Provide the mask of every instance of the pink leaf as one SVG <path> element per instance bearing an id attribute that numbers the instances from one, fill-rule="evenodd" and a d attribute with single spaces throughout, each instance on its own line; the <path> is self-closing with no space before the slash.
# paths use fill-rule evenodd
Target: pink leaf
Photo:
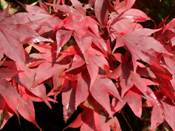
<path id="1" fill-rule="evenodd" d="M 163 106 L 164 113 L 165 117 L 165 119 L 172 129 L 173 130 L 175 130 L 175 124 L 174 117 L 175 116 L 171 115 L 175 113 L 175 106 L 168 104 L 164 102 L 162 102 Z"/>
<path id="2" fill-rule="evenodd" d="M 136 9 L 130 9 L 126 11 L 126 13 L 125 11 L 121 17 L 122 18 L 128 19 L 135 22 L 143 22 L 147 20 L 149 20 L 149 18 L 145 13 L 140 10 Z"/>
<path id="3" fill-rule="evenodd" d="M 121 100 L 120 99 L 120 96 L 116 87 L 113 82 L 109 79 L 105 78 L 100 78 L 96 79 L 96 80 L 93 85 L 90 89 L 90 91 L 95 100 L 108 112 L 111 117 L 112 115 L 112 109 L 111 111 L 109 96 L 111 95 L 117 99 Z"/>
<path id="4" fill-rule="evenodd" d="M 139 29 L 125 35 L 123 43 L 124 42 L 126 46 L 129 50 L 131 52 L 133 61 L 134 69 L 135 71 L 137 64 L 137 60 L 141 59 L 142 60 L 148 63 L 150 62 L 150 59 L 148 55 L 147 54 L 151 53 L 152 55 L 151 50 L 152 50 L 159 53 L 163 53 L 168 54 L 167 50 L 161 45 L 161 43 L 156 40 L 152 37 L 150 37 L 151 33 L 155 32 L 153 31 L 155 30 L 145 29 Z"/>
<path id="5" fill-rule="evenodd" d="M 153 130 L 155 130 L 162 122 L 163 124 L 164 118 L 164 116 L 162 108 L 160 105 L 154 104 L 151 115 L 151 127 L 149 127 Z"/>
<path id="6" fill-rule="evenodd" d="M 108 0 L 96 0 L 95 3 L 95 14 L 98 20 L 101 24 L 105 24 L 107 20 L 108 6 Z"/>
<path id="7" fill-rule="evenodd" d="M 68 42 L 71 37 L 72 33 L 71 31 L 62 30 L 58 30 L 56 34 L 57 44 L 58 51 L 60 51 L 62 46 L 63 46 Z"/>
<path id="8" fill-rule="evenodd" d="M 115 10 L 119 13 L 121 13 L 131 8 L 134 4 L 136 0 L 126 0 L 120 1 L 122 0 L 116 0 L 115 6 Z"/>
<path id="9" fill-rule="evenodd" d="M 80 104 L 86 100 L 89 94 L 88 87 L 88 82 L 86 81 L 87 79 L 85 75 L 87 74 L 85 74 L 86 72 L 81 73 L 83 74 L 78 75 L 77 85 L 75 91 L 75 107 L 77 108 Z"/>
<path id="10" fill-rule="evenodd" d="M 140 118 L 142 114 L 142 100 L 140 94 L 134 93 L 136 92 L 129 91 L 126 95 L 124 99 L 125 99 L 128 104 L 136 116 Z"/>
<path id="11" fill-rule="evenodd" d="M 3 97 L 8 105 L 15 113 L 19 113 L 22 116 L 27 120 L 33 123 L 37 126 L 38 126 L 35 120 L 35 112 L 34 107 L 32 101 L 28 100 L 26 100 L 19 95 L 18 93 L 7 81 L 0 79 L 0 93 Z"/>

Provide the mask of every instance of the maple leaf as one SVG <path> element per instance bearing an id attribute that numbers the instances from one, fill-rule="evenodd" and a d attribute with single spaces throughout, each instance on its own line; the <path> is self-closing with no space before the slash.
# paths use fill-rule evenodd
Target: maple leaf
<path id="1" fill-rule="evenodd" d="M 123 99 L 125 100 L 123 101 L 126 101 L 136 116 L 140 118 L 142 114 L 142 100 L 140 94 L 134 93 L 136 92 L 129 91 Z"/>
<path id="2" fill-rule="evenodd" d="M 75 107 L 77 108 L 80 104 L 86 100 L 89 94 L 88 90 L 88 86 L 89 87 L 87 82 L 85 81 L 88 79 L 83 78 L 83 73 L 78 76 L 77 85 L 75 91 L 76 89 L 75 94 Z M 85 71 L 84 73 L 86 73 Z"/>
<path id="3" fill-rule="evenodd" d="M 32 29 L 34 30 L 32 31 L 36 31 L 40 34 L 44 34 L 43 33 L 51 31 L 58 22 L 60 22 L 59 18 L 57 17 L 55 17 L 51 15 L 46 11 L 40 7 L 31 5 L 25 5 L 27 12 L 15 13 L 17 14 L 13 15 L 9 18 L 4 19 L 4 23 L 9 24 L 7 25 L 11 25 L 11 23 L 16 24 L 14 25 L 19 24 L 24 25 L 31 28 Z"/>
<path id="4" fill-rule="evenodd" d="M 76 109 L 75 108 L 75 94 L 76 96 L 74 88 L 76 88 L 76 84 L 74 80 L 74 82 L 68 81 L 70 80 L 65 80 L 63 85 L 62 98 L 63 99 L 62 102 L 64 106 L 63 109 L 64 120 L 67 121 L 69 118 L 73 113 Z"/>
<path id="5" fill-rule="evenodd" d="M 117 118 L 114 117 L 109 120 L 106 121 L 104 116 L 88 108 L 84 108 L 84 111 L 77 116 L 77 118 L 67 127 L 75 128 L 80 127 L 80 130 L 84 131 L 85 130 L 90 130 L 94 131 L 92 130 L 103 131 L 110 131 L 111 129 L 114 130 L 121 131 L 121 129 Z"/>
<path id="6" fill-rule="evenodd" d="M 174 24 L 175 26 L 174 22 L 175 24 L 175 19 L 172 19 L 169 23 L 165 25 L 165 21 L 164 24 L 164 25 L 160 31 L 156 33 L 156 34 L 155 38 L 160 41 L 165 48 L 171 53 L 174 54 L 173 50 L 174 44 L 175 35 L 174 28 L 175 28 Z"/>
<path id="7" fill-rule="evenodd" d="M 151 65 L 150 68 L 156 77 L 156 81 L 158 82 L 160 90 L 159 88 L 159 91 L 162 97 L 163 96 L 167 98 L 171 101 L 174 101 L 175 96 L 174 91 L 174 87 L 172 85 L 173 81 L 172 77 L 173 79 L 171 72 L 172 71 L 170 68 L 170 73 L 168 69 L 169 69 L 168 67 L 166 68 L 162 65 L 164 64 L 159 63 L 159 61 L 153 58 L 152 59 L 150 65 Z M 168 64 L 168 61 L 167 62 Z"/>
<path id="8" fill-rule="evenodd" d="M 169 125 L 170 125 L 173 130 L 175 130 L 174 116 L 173 118 L 172 114 L 174 114 L 175 110 L 175 106 L 170 105 L 164 102 L 162 104 L 163 106 L 165 119 Z"/>
<path id="9" fill-rule="evenodd" d="M 97 102 L 108 112 L 111 117 L 112 115 L 112 111 L 110 105 L 110 101 L 109 96 L 112 96 L 119 100 L 120 100 L 120 96 L 118 92 L 117 88 L 113 82 L 109 79 L 105 78 L 100 78 L 96 79 L 93 85 L 90 89 L 90 92 Z"/>
<path id="10" fill-rule="evenodd" d="M 121 15 L 121 18 L 126 19 L 128 19 L 134 22 L 142 22 L 146 21 L 150 19 L 145 13 L 140 10 L 136 9 L 130 9 L 126 11 Z"/>
<path id="11" fill-rule="evenodd" d="M 127 0 L 119 1 L 121 0 L 116 0 L 115 5 L 115 10 L 119 13 L 121 13 L 129 9 L 134 5 L 135 1 L 136 0 Z"/>
<path id="12" fill-rule="evenodd" d="M 56 50 L 60 51 L 62 47 L 63 46 L 68 42 L 72 35 L 72 32 L 71 31 L 63 30 L 58 30 L 56 33 L 57 45 L 58 49 Z"/>
<path id="13" fill-rule="evenodd" d="M 172 75 L 171 83 L 174 89 L 175 78 L 174 80 L 175 76 L 173 72 L 175 71 L 174 64 L 175 66 L 175 63 L 174 56 L 170 57 L 172 56 L 164 56 L 165 63 L 167 66 L 166 67 L 168 70 Z"/>
<path id="14" fill-rule="evenodd" d="M 159 104 L 154 104 L 152 111 L 151 118 L 151 127 L 149 127 L 153 130 L 155 130 L 164 120 L 164 118 L 162 108 L 160 104 L 158 105 Z"/>
<path id="15" fill-rule="evenodd" d="M 0 73 L 1 79 L 10 79 L 18 74 L 18 71 L 14 69 L 6 68 L 1 68 Z"/>
<path id="16" fill-rule="evenodd" d="M 3 128 L 6 123 L 7 121 L 8 123 L 8 121 L 13 115 L 13 113 L 9 111 L 8 110 L 6 106 L 6 105 L 5 101 L 1 95 L 0 96 L 0 129 L 4 129 Z"/>
<path id="17" fill-rule="evenodd" d="M 21 32 L 22 37 L 31 38 L 31 35 L 27 35 L 23 36 L 22 32 L 27 28 L 28 30 L 27 26 L 26 28 L 23 26 L 16 26 L 16 27 L 12 25 L 13 26 L 6 25 L 5 23 L 5 25 L 1 23 L 0 24 L 1 26 L 0 31 L 1 29 L 0 35 L 1 41 L 1 45 L 0 45 L 3 50 L 3 53 L 7 56 L 15 61 L 20 64 L 20 63 L 23 64 L 25 63 L 25 54 L 21 43 L 20 42 L 19 40 L 18 42 L 19 37 L 14 36 L 13 34 L 14 32 L 15 34 L 16 30 L 20 30 L 18 31 Z M 14 49 L 17 52 L 15 53 L 14 54 Z"/>
<path id="18" fill-rule="evenodd" d="M 112 10 L 113 7 L 110 5 L 110 1 L 106 0 L 96 0 L 95 3 L 94 8 L 96 17 L 101 24 L 106 24 L 107 22 L 109 10 L 110 8 Z"/>
<path id="19" fill-rule="evenodd" d="M 164 120 L 168 123 L 173 130 L 175 130 L 174 120 L 173 120 L 175 92 L 174 91 L 175 80 L 174 69 L 174 42 L 175 36 L 174 29 L 175 25 L 174 19 L 162 28 L 158 29 L 151 29 L 145 28 L 138 22 L 144 22 L 150 18 L 141 10 L 132 8 L 136 0 L 117 0 L 113 1 L 107 0 L 90 0 L 86 2 L 77 0 L 70 0 L 69 2 L 62 0 L 58 0 L 45 4 L 40 1 L 39 6 L 25 5 L 26 12 L 19 12 L 9 16 L 5 11 L 0 13 L 0 78 L 0 117 L 3 112 L 7 112 L 9 116 L 5 116 L 0 123 L 1 128 L 14 113 L 19 114 L 27 120 L 33 123 L 39 128 L 35 120 L 35 113 L 33 105 L 33 101 L 44 102 L 51 108 L 49 101 L 56 102 L 56 96 L 61 93 L 62 97 L 64 121 L 68 121 L 77 109 L 81 108 L 82 110 L 76 119 L 68 126 L 75 128 L 80 127 L 80 130 L 95 130 L 100 131 L 121 130 L 118 120 L 114 115 L 117 112 L 121 111 L 126 102 L 137 117 L 141 117 L 142 113 L 142 100 L 144 99 L 151 104 L 152 109 L 151 124 L 151 129 L 155 130 Z M 45 84 L 49 84 L 51 91 L 47 94 Z M 54 96 L 55 99 L 50 98 Z M 47 38 L 41 37 L 46 36 Z"/>
<path id="20" fill-rule="evenodd" d="M 149 36 L 154 32 L 154 30 L 146 29 L 138 29 L 123 36 L 123 39 L 122 44 L 124 44 L 129 51 L 130 51 L 132 55 L 132 59 L 134 67 L 134 70 L 136 70 L 137 64 L 137 60 L 142 60 L 147 63 L 150 63 L 150 57 L 147 55 L 149 54 L 151 55 L 152 53 L 151 52 L 152 50 L 159 53 L 169 54 L 165 48 L 156 40 L 152 37 Z M 120 42 L 119 44 L 121 45 Z"/>
<path id="21" fill-rule="evenodd" d="M 68 127 L 73 128 L 77 128 L 81 126 L 82 124 L 82 114 L 80 113 L 72 123 L 68 125 Z"/>
<path id="22" fill-rule="evenodd" d="M 174 105 L 167 104 L 167 103 L 162 101 L 160 104 L 155 104 L 154 102 L 154 104 L 151 117 L 151 129 L 155 129 L 157 127 L 165 120 L 170 126 L 174 131 L 175 126 L 174 123 L 174 118 L 172 117 L 172 113 L 174 113 L 175 109 Z"/>
<path id="23" fill-rule="evenodd" d="M 0 35 L 1 41 L 0 48 L 2 48 L 3 54 L 4 54 L 8 57 L 15 61 L 18 64 L 24 65 L 26 61 L 25 56 L 25 52 L 23 48 L 23 44 L 24 44 L 31 41 L 35 41 L 39 42 L 45 40 L 43 41 L 48 40 L 43 38 L 31 28 L 23 23 L 19 23 L 21 22 L 19 18 L 17 16 L 14 15 L 6 17 L 0 21 L 1 28 L 0 26 Z M 15 53 L 14 54 L 14 49 L 17 52 Z M 18 30 L 18 32 L 15 31 Z"/>
<path id="24" fill-rule="evenodd" d="M 9 84 L 6 80 L 0 79 L 1 86 L 0 91 L 1 96 L 3 97 L 7 104 L 13 111 L 13 112 L 18 113 L 26 119 L 34 124 L 38 127 L 39 127 L 36 122 L 35 119 L 35 114 L 34 107 L 32 101 L 28 100 L 26 100 L 20 96 L 16 90 L 10 85 Z"/>
<path id="25" fill-rule="evenodd" d="M 92 86 L 94 82 L 97 77 L 99 71 L 99 67 L 101 67 L 103 69 L 105 66 L 106 65 L 107 67 L 108 63 L 103 55 L 104 54 L 102 54 L 99 52 L 91 48 L 88 49 L 86 53 L 84 53 L 85 60 L 88 71 L 91 78 L 91 86 Z"/>

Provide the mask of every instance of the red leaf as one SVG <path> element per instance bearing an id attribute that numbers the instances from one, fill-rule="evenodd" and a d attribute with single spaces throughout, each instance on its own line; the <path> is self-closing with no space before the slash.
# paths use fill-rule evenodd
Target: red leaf
<path id="1" fill-rule="evenodd" d="M 134 113 L 137 117 L 141 118 L 142 112 L 142 99 L 140 95 L 141 94 L 134 93 L 136 92 L 129 91 L 124 98 Z"/>
<path id="2" fill-rule="evenodd" d="M 75 90 L 72 89 L 76 87 L 75 84 L 76 83 L 71 83 L 70 81 L 66 81 L 66 85 L 65 83 L 64 88 L 64 89 L 67 90 L 62 93 L 62 97 L 63 109 L 64 120 L 67 121 L 71 115 L 72 115 L 75 110 Z"/>
<path id="3" fill-rule="evenodd" d="M 173 55 L 172 57 L 164 55 L 164 59 L 168 69 L 171 73 L 172 75 L 173 73 L 174 71 L 175 73 L 175 60 Z"/>
<path id="4" fill-rule="evenodd" d="M 75 107 L 77 108 L 80 104 L 86 100 L 89 94 L 88 87 L 89 87 L 88 84 L 90 84 L 86 81 L 87 79 L 85 75 L 86 75 L 88 74 L 84 74 L 87 72 L 83 72 L 83 73 L 78 75 L 77 85 L 75 89 Z"/>
<path id="5" fill-rule="evenodd" d="M 80 129 L 82 131 L 92 131 L 96 130 L 99 131 L 97 125 L 96 126 L 97 122 L 96 124 L 97 120 L 97 116 L 98 118 L 97 113 L 90 109 L 86 108 L 84 108 L 84 110 L 82 114 L 82 119 L 83 123 Z"/>
<path id="6" fill-rule="evenodd" d="M 5 24 L 6 22 L 9 26 L 11 23 L 15 24 L 19 24 L 27 26 L 33 29 L 33 30 L 38 32 L 38 33 L 42 34 L 46 32 L 51 31 L 58 22 L 60 21 L 58 17 L 55 17 L 49 14 L 48 12 L 37 6 L 29 5 L 26 6 L 27 13 L 25 12 L 18 13 L 14 15 L 10 18 L 5 19 L 4 22 Z"/>
<path id="7" fill-rule="evenodd" d="M 118 13 L 121 13 L 131 8 L 134 4 L 136 0 L 123 0 L 122 2 L 121 0 L 116 0 L 116 3 L 115 3 L 115 9 Z M 121 2 L 120 1 L 121 1 Z"/>
<path id="8" fill-rule="evenodd" d="M 78 68 L 82 67 L 85 63 L 82 57 L 78 55 L 75 55 L 72 61 L 71 67 L 66 71 L 76 70 Z"/>
<path id="9" fill-rule="evenodd" d="M 62 47 L 63 46 L 68 42 L 71 37 L 72 33 L 71 31 L 62 30 L 58 30 L 56 34 L 57 44 L 58 51 L 60 51 Z"/>
<path id="10" fill-rule="evenodd" d="M 25 52 L 23 48 L 23 44 L 30 41 L 38 42 L 48 40 L 46 39 L 41 37 L 31 28 L 23 23 L 18 22 L 18 17 L 14 15 L 13 16 L 7 17 L 1 21 L 0 22 L 1 27 L 0 28 L 0 35 L 1 43 L 0 47 L 5 55 L 13 60 L 19 64 L 24 65 L 25 61 Z M 14 50 L 16 51 L 14 54 Z"/>
<path id="11" fill-rule="evenodd" d="M 108 66 L 108 63 L 103 54 L 96 50 L 92 48 L 89 48 L 84 54 L 85 60 L 89 74 L 91 78 L 91 86 L 92 86 L 94 82 L 97 77 L 99 71 L 99 67 L 103 69 L 104 69 L 105 66 Z"/>
<path id="12" fill-rule="evenodd" d="M 73 128 L 77 128 L 81 126 L 82 124 L 82 117 L 81 119 L 82 115 L 83 114 L 79 114 L 77 117 L 68 127 Z"/>
<path id="13" fill-rule="evenodd" d="M 29 121 L 33 123 L 38 127 L 38 126 L 35 120 L 35 112 L 34 107 L 32 101 L 31 102 L 28 98 L 28 100 L 26 100 L 19 95 L 18 93 L 7 81 L 0 79 L 0 93 L 3 97 L 8 105 L 15 113 L 19 113 L 22 116 Z"/>
<path id="14" fill-rule="evenodd" d="M 13 115 L 13 113 L 7 110 L 6 106 L 7 106 L 4 99 L 3 98 L 0 92 L 0 130 L 3 129 L 4 126 Z"/>
<path id="15" fill-rule="evenodd" d="M 108 131 L 112 130 L 117 131 L 121 131 L 121 129 L 118 121 L 115 117 L 110 119 L 111 120 L 106 121 L 106 120 L 105 116 L 102 115 L 90 109 L 86 108 L 85 108 L 83 113 L 81 115 L 83 124 L 82 122 L 82 124 L 80 129 L 83 131 L 90 130 L 95 131 L 93 130 L 100 131 Z"/>
<path id="16" fill-rule="evenodd" d="M 1 68 L 0 73 L 1 80 L 2 79 L 10 79 L 16 75 L 17 75 L 18 71 L 13 69 L 5 68 Z"/>
<path id="17" fill-rule="evenodd" d="M 95 10 L 95 14 L 98 20 L 101 24 L 105 24 L 107 22 L 108 8 L 108 0 L 96 0 L 95 3 L 95 8 L 94 6 Z"/>
<path id="18" fill-rule="evenodd" d="M 161 105 L 154 104 L 151 115 L 151 127 L 149 127 L 153 130 L 154 130 L 162 123 L 163 123 L 164 120 L 164 116 L 163 111 Z"/>
<path id="19" fill-rule="evenodd" d="M 117 88 L 111 80 L 106 78 L 100 78 L 96 79 L 96 80 L 93 85 L 90 89 L 90 92 L 96 101 L 107 111 L 110 116 L 112 116 L 112 114 L 113 114 L 111 109 L 110 104 L 109 96 L 111 95 L 117 99 L 121 100 L 120 99 L 120 96 L 118 92 Z"/>
<path id="20" fill-rule="evenodd" d="M 174 117 L 175 116 L 171 115 L 175 113 L 175 106 L 167 104 L 168 103 L 162 102 L 164 112 L 165 118 L 165 119 L 172 129 L 173 130 L 175 130 L 175 124 Z"/>
<path id="21" fill-rule="evenodd" d="M 82 116 L 82 119 L 83 123 L 80 129 L 80 131 L 91 131 L 95 130 L 94 120 L 93 116 L 94 117 L 93 111 L 87 108 L 85 108 L 81 116 Z"/>
<path id="22" fill-rule="evenodd" d="M 17 40 L 18 38 L 12 36 L 14 35 L 10 34 L 13 32 L 14 33 L 16 32 L 16 28 L 15 31 L 12 26 L 12 29 L 7 29 L 10 28 L 5 25 L 3 25 L 0 23 L 1 26 L 0 31 L 1 47 L 3 49 L 3 53 L 7 56 L 15 61 L 20 64 L 24 64 L 25 62 L 25 57 L 23 48 L 21 43 Z M 20 29 L 23 29 L 21 28 L 18 29 L 20 33 Z M 1 28 L 3 27 L 4 29 Z M 27 36 L 30 37 L 32 36 Z M 15 50 L 16 52 L 13 51 Z"/>
<path id="23" fill-rule="evenodd" d="M 150 62 L 150 66 L 151 64 L 150 68 L 152 71 L 157 77 L 158 78 L 160 78 L 166 80 L 171 80 L 172 79 L 172 75 L 164 66 L 163 68 L 163 64 L 162 66 L 156 58 L 152 58 Z"/>
<path id="24" fill-rule="evenodd" d="M 111 119 L 106 123 L 107 127 L 108 125 L 109 131 L 111 130 L 116 131 L 122 131 L 120 125 L 120 124 L 117 118 L 115 117 Z M 106 131 L 105 130 L 107 131 L 107 129 L 105 126 L 102 130 Z"/>
<path id="25" fill-rule="evenodd" d="M 155 85 L 157 84 L 147 79 L 143 78 L 141 78 L 139 74 L 132 72 L 131 71 L 130 77 L 129 75 L 128 81 L 127 83 L 123 83 L 122 81 L 122 86 L 126 88 L 122 88 L 122 95 L 124 95 L 130 88 L 131 90 L 131 86 L 132 88 L 134 84 L 139 90 L 139 91 L 143 93 L 143 94 L 149 98 L 150 97 L 156 100 L 155 97 L 154 93 L 149 89 L 148 85 Z"/>
<path id="26" fill-rule="evenodd" d="M 152 50 L 159 53 L 164 53 L 169 54 L 166 50 L 161 44 L 161 43 L 149 36 L 156 30 L 144 29 L 139 29 L 125 35 L 123 43 L 124 42 L 127 48 L 128 48 L 132 55 L 132 59 L 134 67 L 134 71 L 136 68 L 137 64 L 137 60 L 143 60 L 145 62 L 150 63 L 150 59 L 148 55 L 150 52 L 152 55 L 151 50 Z"/>
<path id="27" fill-rule="evenodd" d="M 165 120 L 174 131 L 175 125 L 173 118 L 175 111 L 174 103 L 175 97 L 174 89 L 175 83 L 175 63 L 174 54 L 175 24 L 174 19 L 170 22 L 159 29 L 152 29 L 144 28 L 139 22 L 144 22 L 150 18 L 140 10 L 132 8 L 136 0 L 89 0 L 85 1 L 79 0 L 48 0 L 47 3 L 39 2 L 38 6 L 29 5 L 25 5 L 26 12 L 20 12 L 10 15 L 6 11 L 0 12 L 0 88 L 0 127 L 2 127 L 9 118 L 15 113 L 20 115 L 37 126 L 35 119 L 35 113 L 33 101 L 40 102 L 44 102 L 51 108 L 49 101 L 56 102 L 58 94 L 62 95 L 62 99 L 64 120 L 70 122 L 74 116 L 75 111 L 80 108 L 81 111 L 77 118 L 68 126 L 73 128 L 80 127 L 80 130 L 86 131 L 120 131 L 121 129 L 115 114 L 121 111 L 125 104 L 128 104 L 131 109 L 137 117 L 141 117 L 143 106 L 153 107 L 151 119 L 151 129 L 154 130 Z M 46 88 L 45 84 L 49 85 L 50 92 L 46 95 Z M 4 112 L 10 115 L 1 118 Z M 143 98 L 147 103 L 141 104 Z M 166 24 L 165 20 L 162 24 Z"/>
<path id="28" fill-rule="evenodd" d="M 121 18 L 129 19 L 130 20 L 136 22 L 143 22 L 147 20 L 149 20 L 149 18 L 145 13 L 140 10 L 136 9 L 130 9 L 128 10 L 122 14 Z"/>

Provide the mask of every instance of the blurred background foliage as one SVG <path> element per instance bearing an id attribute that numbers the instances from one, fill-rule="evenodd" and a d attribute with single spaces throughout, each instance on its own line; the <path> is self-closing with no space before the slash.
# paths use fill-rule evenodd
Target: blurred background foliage
<path id="1" fill-rule="evenodd" d="M 136 8 L 140 9 L 146 13 L 151 19 L 150 21 L 143 23 L 144 26 L 150 28 L 154 28 L 158 26 L 163 20 L 166 20 L 166 23 L 175 18 L 175 0 L 137 0 L 134 6 L 134 8 Z M 45 131 L 60 131 L 64 128 L 65 124 L 63 120 L 62 111 L 62 105 L 60 104 L 53 104 L 53 110 L 48 109 L 44 104 L 40 103 L 35 103 L 36 115 L 37 120 L 39 124 L 44 130 Z M 116 113 L 117 119 L 118 117 L 123 131 L 148 131 L 148 128 L 150 124 L 150 121 L 151 109 L 143 106 L 143 110 L 142 119 L 137 118 L 132 112 L 130 108 L 126 105 L 120 113 Z M 0 0 L 0 10 L 4 10 L 8 7 L 9 8 L 9 12 L 12 14 L 18 11 L 23 10 L 21 4 L 19 3 L 26 4 L 37 4 L 38 1 L 53 2 L 53 0 Z M 4 131 L 14 130 L 23 131 L 33 131 L 37 130 L 32 124 L 21 118 L 21 123 L 19 124 L 16 116 L 13 116 L 3 130 Z M 158 131 L 171 131 L 170 127 L 168 126 L 166 122 L 162 124 L 161 124 L 157 130 Z M 59 95 L 58 97 L 61 104 L 61 99 Z M 73 131 L 73 129 L 68 129 L 68 131 Z M 78 130 L 79 129 L 74 129 L 74 131 Z"/>
<path id="2" fill-rule="evenodd" d="M 140 9 L 146 13 L 150 18 L 151 16 L 152 21 L 152 25 L 150 21 L 149 21 L 148 25 L 145 25 L 149 27 L 156 26 L 162 22 L 162 20 L 167 19 L 166 23 L 167 22 L 168 22 L 174 18 L 175 18 L 175 0 L 136 0 L 135 7 L 136 8 Z"/>
<path id="3" fill-rule="evenodd" d="M 167 17 L 168 17 L 168 21 L 175 17 L 175 0 L 136 0 L 135 6 L 134 7 L 142 10 L 149 16 L 152 18 L 152 19 L 156 24 L 161 22 L 161 21 Z M 30 4 L 35 3 L 40 1 L 47 2 L 51 2 L 55 0 L 0 0 L 0 9 L 2 9 L 6 8 L 9 3 L 11 6 L 12 7 L 16 7 L 20 6 L 19 3 L 28 4 Z M 82 1 L 84 0 L 80 0 Z"/>

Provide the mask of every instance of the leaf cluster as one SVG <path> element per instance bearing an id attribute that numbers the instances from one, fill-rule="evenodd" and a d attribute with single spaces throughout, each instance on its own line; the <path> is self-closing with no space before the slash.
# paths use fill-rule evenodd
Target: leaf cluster
<path id="1" fill-rule="evenodd" d="M 76 118 L 64 128 L 79 128 L 83 131 L 89 130 L 90 131 L 120 131 L 121 129 L 116 113 L 120 113 L 123 108 L 127 104 L 135 115 L 139 118 L 142 118 L 143 107 L 151 108 L 150 130 L 154 130 L 162 123 L 166 121 L 171 128 L 175 131 L 175 122 L 173 114 L 175 113 L 175 53 L 174 49 L 175 41 L 175 18 L 169 22 L 163 21 L 161 25 L 156 29 L 145 28 L 141 23 L 151 20 L 142 10 L 134 8 L 135 0 L 88 0 L 84 1 L 72 0 L 49 0 L 46 2 L 39 1 L 36 5 L 22 5 L 25 10 L 10 15 L 7 9 L 0 12 L 0 109 L 0 127 L 3 128 L 9 118 L 15 114 L 22 117 L 34 124 L 37 128 L 41 130 L 35 119 L 35 110 L 32 102 L 44 102 L 49 108 L 53 108 L 50 103 L 57 102 L 56 97 L 60 94 L 62 95 L 63 113 L 65 122 L 69 121 L 77 110 L 81 109 Z"/>

